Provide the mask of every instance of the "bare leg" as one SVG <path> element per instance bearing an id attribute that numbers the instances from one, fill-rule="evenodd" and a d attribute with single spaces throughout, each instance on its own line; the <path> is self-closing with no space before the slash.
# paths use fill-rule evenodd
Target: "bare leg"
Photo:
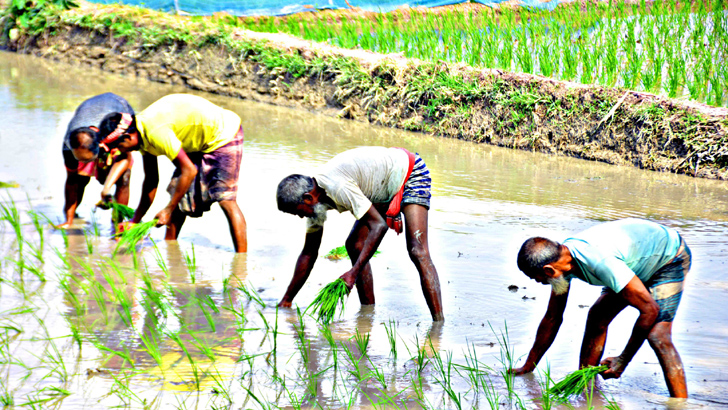
<path id="1" fill-rule="evenodd" d="M 648 336 L 648 340 L 658 359 L 661 366 L 668 389 L 672 397 L 681 398 L 688 398 L 688 393 L 684 368 L 680 357 L 672 341 L 671 334 L 672 322 L 659 322 L 653 328 Z"/>
<path id="2" fill-rule="evenodd" d="M 131 170 L 129 167 L 116 182 L 115 201 L 120 204 L 128 205 L 130 192 L 130 180 Z"/>
<path id="3" fill-rule="evenodd" d="M 165 240 L 177 240 L 182 226 L 185 223 L 186 215 L 176 207 L 172 214 L 170 222 L 167 226 Z"/>
<path id="4" fill-rule="evenodd" d="M 359 257 L 362 248 L 369 233 L 369 229 L 358 221 L 354 225 L 345 243 L 348 255 L 349 255 L 352 265 L 356 262 Z M 371 266 L 368 262 L 362 270 L 356 282 L 356 287 L 361 305 L 375 305 L 375 298 L 373 290 L 373 278 Z"/>
<path id="5" fill-rule="evenodd" d="M 598 365 L 602 357 L 606 340 L 608 327 L 611 322 L 627 305 L 623 298 L 612 292 L 606 294 L 602 294 L 590 309 L 588 316 L 581 349 L 579 368 Z"/>
<path id="6" fill-rule="evenodd" d="M 228 220 L 234 247 L 237 253 L 247 252 L 247 225 L 243 214 L 235 200 L 227 200 L 219 202 Z"/>
<path id="7" fill-rule="evenodd" d="M 444 321 L 444 316 L 442 306 L 441 293 L 438 275 L 435 267 L 431 260 L 428 243 L 428 209 L 422 205 L 412 204 L 408 204 L 403 207 L 403 211 L 405 218 L 405 228 L 407 247 L 410 257 L 419 273 L 421 282 L 422 290 L 434 321 Z"/>

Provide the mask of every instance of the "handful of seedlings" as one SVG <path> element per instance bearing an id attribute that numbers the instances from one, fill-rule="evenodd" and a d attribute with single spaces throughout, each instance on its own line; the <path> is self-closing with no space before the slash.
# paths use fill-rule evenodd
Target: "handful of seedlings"
<path id="1" fill-rule="evenodd" d="M 584 392 L 595 377 L 600 373 L 610 368 L 604 364 L 600 366 L 588 366 L 571 373 L 558 383 L 553 386 L 549 389 L 549 393 L 557 397 L 557 401 L 564 402 L 568 401 L 570 397 L 579 395 Z"/>
<path id="2" fill-rule="evenodd" d="M 156 226 L 158 221 L 157 219 L 153 219 L 153 220 L 135 225 L 129 229 L 117 235 L 120 239 L 115 249 L 114 254 L 118 253 L 119 249 L 133 249 L 139 241 L 148 235 L 150 230 Z"/>
<path id="3" fill-rule="evenodd" d="M 318 321 L 325 325 L 331 323 L 336 313 L 337 307 L 339 304 L 343 313 L 345 298 L 349 292 L 349 288 L 344 280 L 339 278 L 328 284 L 321 289 L 312 303 L 307 309 L 312 309 L 312 314 L 318 311 Z"/>

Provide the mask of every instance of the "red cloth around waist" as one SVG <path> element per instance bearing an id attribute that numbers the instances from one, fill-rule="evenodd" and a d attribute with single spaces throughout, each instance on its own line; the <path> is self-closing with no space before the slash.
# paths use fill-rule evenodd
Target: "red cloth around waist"
<path id="1" fill-rule="evenodd" d="M 394 229 L 399 235 L 403 229 L 400 215 L 401 209 L 401 204 L 403 197 L 404 187 L 412 172 L 416 158 L 414 154 L 403 148 L 397 147 L 399 149 L 403 150 L 408 156 L 409 163 L 407 172 L 401 187 L 390 202 L 386 215 L 386 221 L 389 228 Z"/>

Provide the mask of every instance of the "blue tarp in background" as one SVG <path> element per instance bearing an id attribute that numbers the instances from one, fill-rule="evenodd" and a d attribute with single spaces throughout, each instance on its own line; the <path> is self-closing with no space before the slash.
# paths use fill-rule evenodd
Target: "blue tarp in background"
<path id="1" fill-rule="evenodd" d="M 239 16 L 277 16 L 321 9 L 345 9 L 349 8 L 345 0 L 313 0 L 309 2 L 298 0 L 91 0 L 95 2 L 105 4 L 115 4 L 119 3 L 144 7 L 169 12 L 179 12 L 184 14 L 201 15 L 210 15 L 217 12 L 224 12 Z M 464 3 L 468 0 L 415 0 L 411 1 L 395 0 L 348 0 L 351 6 L 374 12 L 388 12 L 403 6 L 416 7 L 420 6 L 433 7 Z M 523 6 L 549 9 L 553 9 L 561 0 L 519 0 Z M 495 7 L 507 0 L 475 0 L 479 3 Z"/>

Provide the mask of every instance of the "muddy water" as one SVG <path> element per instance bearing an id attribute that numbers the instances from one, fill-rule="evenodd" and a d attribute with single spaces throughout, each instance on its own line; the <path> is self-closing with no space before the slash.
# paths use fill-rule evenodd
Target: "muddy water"
<path id="1" fill-rule="evenodd" d="M 23 251 L 30 268 L 19 274 L 16 233 L 5 223 L 1 231 L 0 246 L 4 255 L 0 288 L 3 353 L 1 395 L 7 392 L 19 404 L 44 398 L 61 408 L 144 407 L 225 408 L 229 393 L 235 408 L 267 408 L 268 403 L 291 409 L 301 397 L 309 408 L 315 401 L 325 408 L 369 408 L 374 406 L 420 408 L 412 378 L 417 379 L 416 347 L 439 351 L 445 363 L 449 351 L 455 364 L 464 365 L 469 344 L 482 366 L 492 367 L 488 377 L 506 407 L 517 407 L 518 398 L 508 403 L 499 343 L 506 329 L 514 355 L 522 360 L 530 348 L 550 290 L 529 280 L 516 269 L 515 256 L 523 240 L 536 234 L 559 239 L 600 222 L 625 217 L 643 217 L 677 228 L 694 251 L 693 267 L 674 327 L 674 340 L 685 363 L 691 397 L 686 404 L 670 400 L 655 355 L 645 344 L 620 381 L 601 382 L 601 390 L 625 409 L 728 407 L 728 331 L 726 326 L 728 209 L 728 191 L 724 183 L 492 147 L 397 131 L 212 95 L 204 96 L 242 116 L 246 138 L 238 201 L 248 221 L 249 254 L 234 255 L 225 217 L 219 208 L 186 223 L 178 242 L 164 242 L 162 229 L 152 232 L 160 253 L 146 240 L 135 263 L 129 254 L 108 260 L 113 248 L 108 212 L 92 210 L 101 189 L 95 181 L 88 185 L 76 224 L 66 237 L 50 229 L 45 232 L 45 263 L 35 260 L 27 243 Z M 334 352 L 313 319 L 305 317 L 302 350 L 296 311 L 274 309 L 285 290 L 304 239 L 304 221 L 277 211 L 274 198 L 277 181 L 291 173 L 308 173 L 342 150 L 364 145 L 402 146 L 420 153 L 432 171 L 434 196 L 429 219 L 431 252 L 439 273 L 447 322 L 433 326 L 420 289 L 417 274 L 406 253 L 404 237 L 388 234 L 373 261 L 376 307 L 361 307 L 356 297 L 349 298 L 343 317 L 331 326 L 332 339 L 339 342 Z M 20 210 L 26 242 L 37 245 L 39 238 L 26 213 L 31 207 L 57 223 L 62 217 L 64 172 L 60 151 L 62 135 L 76 105 L 94 94 L 110 91 L 126 97 L 138 111 L 165 94 L 189 90 L 65 66 L 4 52 L 0 56 L 0 181 L 17 181 L 22 187 L 1 194 L 6 205 L 11 196 Z M 575 369 L 587 311 L 600 289 L 580 283 L 574 285 L 561 331 L 539 368 L 558 378 Z M 350 262 L 319 259 L 310 278 L 295 300 L 303 310 L 322 286 L 347 270 Z M 443 392 L 443 378 L 431 361 L 423 370 L 421 391 L 430 408 L 458 408 Z M 449 381 L 465 407 L 490 408 L 485 396 L 471 390 L 466 371 L 456 365 Z M 350 214 L 330 215 L 320 254 L 342 244 L 354 220 Z M 627 310 L 612 324 L 605 355 L 621 353 L 637 314 Z M 516 378 L 513 389 L 526 408 L 539 408 L 538 375 Z M 351 349 L 355 361 L 360 357 L 352 335 L 371 334 L 366 356 L 359 361 L 364 381 L 358 382 L 344 349 Z M 131 206 L 137 204 L 142 177 L 141 157 L 133 169 Z M 392 358 L 384 323 L 396 322 L 397 358 Z M 167 300 L 168 313 L 154 307 L 145 280 Z M 171 176 L 172 165 L 161 160 L 160 179 L 164 184 Z M 149 216 L 169 199 L 161 188 Z M 264 307 L 236 287 L 258 291 Z M 184 259 L 191 256 L 193 243 L 196 268 L 190 268 Z M 372 370 L 383 372 L 386 389 L 373 375 Z M 608 402 L 596 396 L 593 405 L 604 409 Z M 38 281 L 32 270 L 45 272 L 46 282 Z M 585 399 L 571 403 L 577 408 L 589 407 Z M 52 386 L 69 391 L 60 395 Z"/>

